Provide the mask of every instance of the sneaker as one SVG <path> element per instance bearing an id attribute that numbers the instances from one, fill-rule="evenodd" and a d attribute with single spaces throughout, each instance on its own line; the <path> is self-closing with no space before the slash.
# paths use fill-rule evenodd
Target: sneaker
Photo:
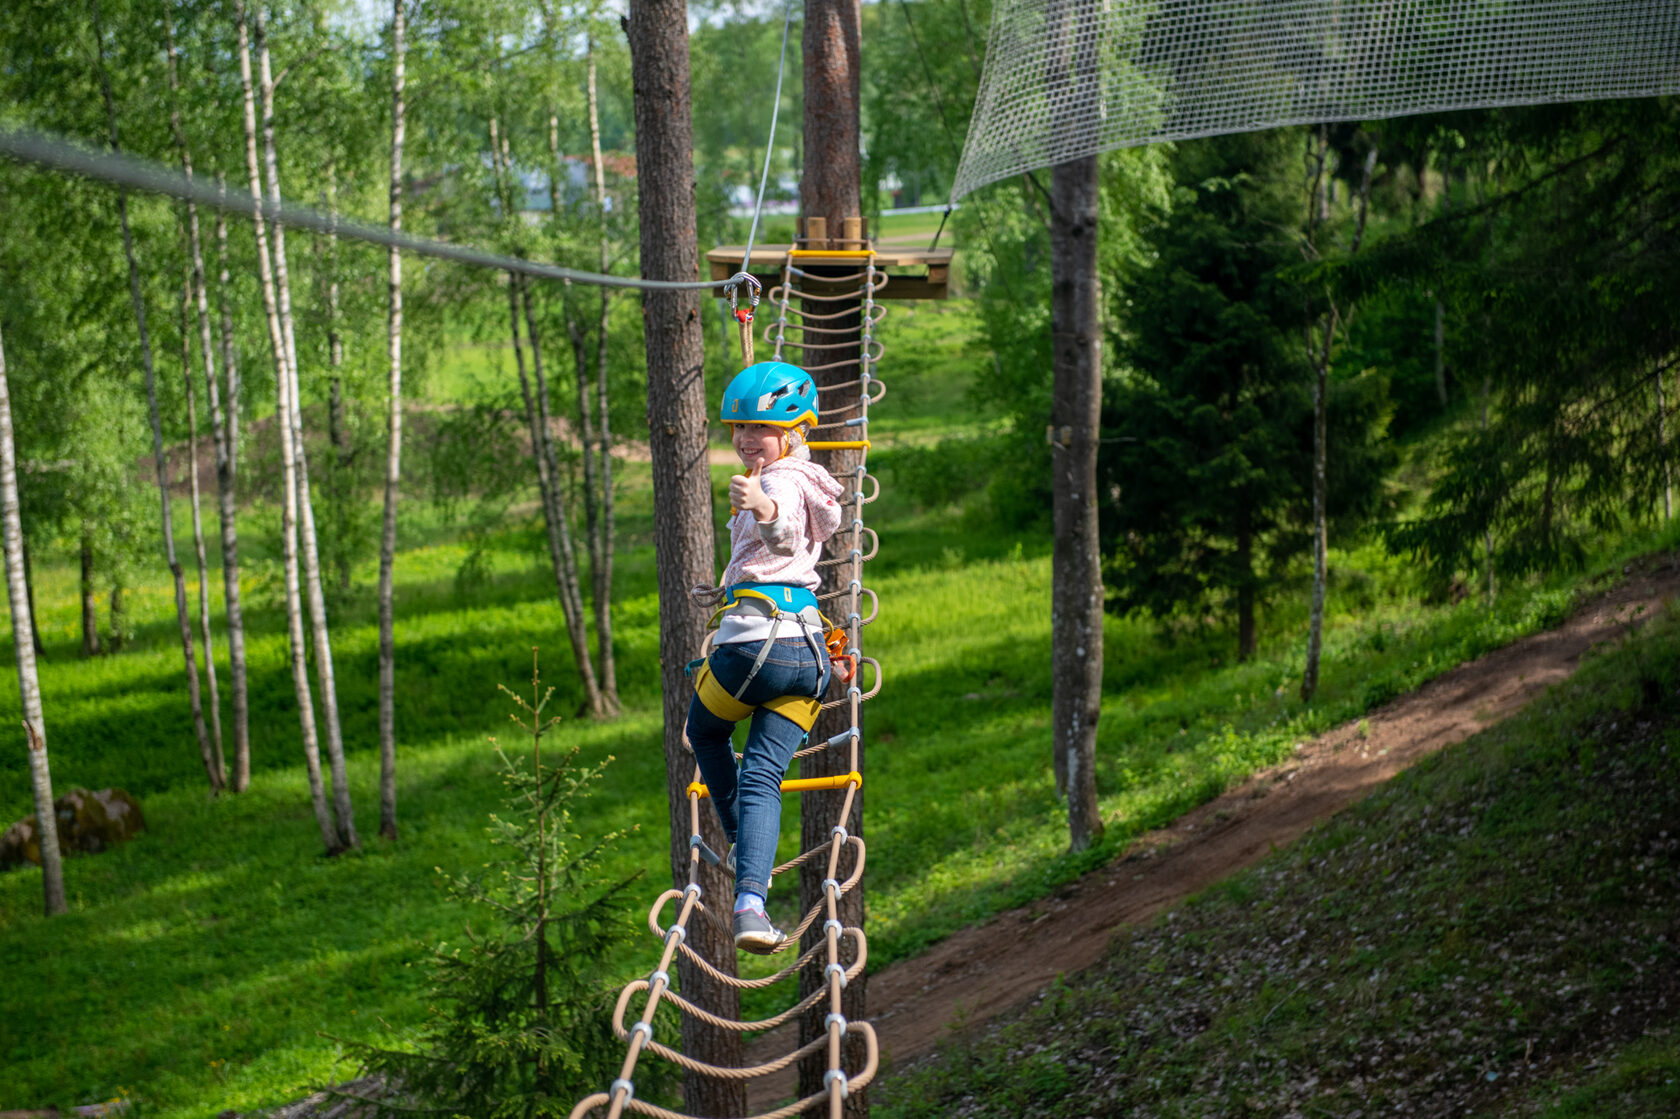
<path id="1" fill-rule="evenodd" d="M 773 925 L 766 915 L 751 909 L 735 911 L 733 918 L 734 941 L 737 949 L 761 955 L 769 955 L 782 945 L 786 939 L 785 933 Z"/>

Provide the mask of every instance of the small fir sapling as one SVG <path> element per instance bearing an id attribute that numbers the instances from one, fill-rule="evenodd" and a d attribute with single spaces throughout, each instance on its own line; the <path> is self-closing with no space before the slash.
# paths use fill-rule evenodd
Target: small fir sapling
<path id="1" fill-rule="evenodd" d="M 427 959 L 432 1017 L 405 1051 L 352 1042 L 368 1080 L 345 1086 L 336 1094 L 366 1099 L 368 1088 L 384 1084 L 369 1101 L 379 1115 L 429 1113 L 485 1119 L 527 1119 L 567 1115 L 575 1101 L 617 1077 L 626 1047 L 613 1036 L 610 1020 L 615 986 L 600 966 L 629 935 L 623 892 L 640 874 L 611 881 L 599 869 L 604 853 L 627 833 L 619 831 L 587 839 L 573 832 L 572 812 L 612 759 L 580 765 L 577 745 L 545 755 L 542 740 L 561 719 L 543 716 L 554 689 L 542 687 L 534 649 L 530 699 L 501 686 L 518 708 L 509 717 L 530 738 L 528 758 L 511 755 L 492 737 L 507 790 L 503 809 L 489 818 L 490 857 L 476 873 L 448 877 L 446 888 L 471 914 L 464 943 L 437 945 Z M 649 1064 L 639 1071 L 638 1088 L 648 1092 L 661 1070 Z"/>

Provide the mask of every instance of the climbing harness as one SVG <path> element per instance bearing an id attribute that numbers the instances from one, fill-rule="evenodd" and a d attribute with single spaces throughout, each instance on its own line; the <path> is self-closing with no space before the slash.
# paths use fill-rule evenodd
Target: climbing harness
<path id="1" fill-rule="evenodd" d="M 767 296 L 778 313 L 763 335 L 780 364 L 785 347 L 801 350 L 802 362 L 789 368 L 834 377 L 855 366 L 857 377 L 830 384 L 815 383 L 815 429 L 856 438 L 807 441 L 810 449 L 862 451 L 841 501 L 853 513 L 831 539 L 819 567 L 841 569 L 840 589 L 819 594 L 777 584 L 741 584 L 722 589 L 722 610 L 760 610 L 779 621 L 789 616 L 821 618 L 823 645 L 844 693 L 834 699 L 783 697 L 766 705 L 809 730 L 821 710 L 846 709 L 849 727 L 793 753 L 798 759 L 831 750 L 846 750 L 847 771 L 831 776 L 783 780 L 783 792 L 845 791 L 827 842 L 773 868 L 773 878 L 827 855 L 821 898 L 789 932 L 777 954 L 793 947 L 821 920 L 822 941 L 773 974 L 746 980 L 724 972 L 687 943 L 687 929 L 697 913 L 712 921 L 719 915 L 701 900 L 700 863 L 727 864 L 701 840 L 701 801 L 710 794 L 697 769 L 688 787 L 690 846 L 688 883 L 660 894 L 647 915 L 650 933 L 663 944 L 658 963 L 647 976 L 624 986 L 613 1010 L 612 1029 L 628 1048 L 618 1079 L 574 1106 L 569 1119 L 581 1119 L 602 1108 L 607 1119 L 633 1113 L 664 1119 L 691 1118 L 636 1098 L 633 1078 L 639 1059 L 647 1053 L 704 1076 L 741 1082 L 767 1077 L 821 1051 L 827 1062 L 821 1090 L 787 1105 L 755 1114 L 751 1119 L 783 1119 L 825 1106 L 830 1119 L 841 1119 L 847 1095 L 870 1085 L 878 1070 L 878 1043 L 871 1023 L 846 1020 L 842 992 L 867 966 L 867 942 L 863 929 L 840 922 L 840 900 L 858 886 L 865 868 L 865 845 L 845 828 L 861 788 L 861 709 L 881 689 L 880 663 L 862 653 L 862 630 L 878 615 L 878 598 L 863 582 L 864 564 L 878 552 L 878 537 L 864 523 L 865 506 L 877 498 L 880 484 L 867 472 L 869 407 L 883 397 L 885 386 L 874 374 L 883 350 L 873 330 L 884 312 L 874 297 L 888 281 L 869 248 L 858 250 L 792 249 L 783 267 L 782 281 Z M 827 1000 L 823 1035 L 773 1061 L 745 1067 L 724 1067 L 697 1060 L 655 1040 L 652 1023 L 662 1002 L 717 1029 L 740 1033 L 771 1030 Z M 750 1022 L 724 1018 L 671 990 L 671 964 L 679 953 L 714 981 L 739 990 L 768 988 L 814 967 L 824 979 L 821 987 L 774 1016 Z M 753 711 L 713 678 L 703 656 L 692 664 L 697 693 L 706 708 L 737 723 Z M 846 1038 L 862 1040 L 863 1067 L 848 1071 L 843 1058 Z M 807 270 L 837 264 L 852 269 L 836 277 Z M 633 1000 L 645 994 L 638 1020 L 627 1024 Z M 844 964 L 843 941 L 853 946 L 855 962 Z M 852 854 L 851 872 L 841 878 L 843 854 Z M 861 678 L 865 665 L 872 671 L 873 683 L 866 689 Z M 676 910 L 667 926 L 662 912 L 673 902 Z M 834 611 L 838 625 L 821 617 L 823 608 Z"/>

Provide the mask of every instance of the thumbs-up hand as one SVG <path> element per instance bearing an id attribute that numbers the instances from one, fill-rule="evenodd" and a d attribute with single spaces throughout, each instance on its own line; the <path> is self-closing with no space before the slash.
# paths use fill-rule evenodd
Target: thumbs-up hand
<path id="1" fill-rule="evenodd" d="M 777 514 L 777 505 L 762 489 L 759 476 L 762 467 L 754 464 L 749 474 L 731 476 L 729 491 L 732 508 L 739 510 L 745 509 L 752 512 L 756 520 L 762 523 L 774 520 Z"/>

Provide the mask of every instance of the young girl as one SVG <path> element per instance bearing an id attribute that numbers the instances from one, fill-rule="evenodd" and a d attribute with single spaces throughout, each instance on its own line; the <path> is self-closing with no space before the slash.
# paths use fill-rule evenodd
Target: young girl
<path id="1" fill-rule="evenodd" d="M 724 831 L 733 845 L 730 860 L 737 874 L 733 927 L 737 948 L 763 955 L 774 951 L 786 937 L 764 914 L 782 813 L 780 783 L 793 754 L 816 718 L 829 676 L 829 660 L 814 592 L 822 543 L 836 531 L 841 519 L 841 484 L 810 458 L 803 436 L 818 420 L 817 392 L 809 374 L 789 363 L 758 362 L 739 373 L 724 392 L 721 413 L 745 472 L 731 478 L 731 556 L 719 588 L 696 588 L 696 597 L 723 605 L 711 653 L 697 673 L 686 732 Z M 730 743 L 735 723 L 750 716 L 752 720 L 739 768 Z"/>

